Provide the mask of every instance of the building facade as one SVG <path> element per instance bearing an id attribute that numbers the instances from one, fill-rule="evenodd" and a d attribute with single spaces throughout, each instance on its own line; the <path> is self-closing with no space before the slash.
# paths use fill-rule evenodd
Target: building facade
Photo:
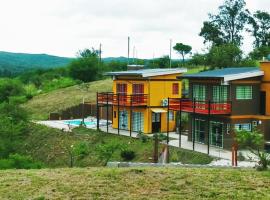
<path id="1" fill-rule="evenodd" d="M 189 113 L 188 139 L 194 143 L 200 143 L 222 148 L 231 149 L 234 139 L 235 130 L 244 130 L 251 131 L 256 128 L 263 132 L 266 141 L 270 141 L 270 61 L 265 61 L 260 63 L 260 68 L 251 67 L 245 68 L 229 68 L 203 72 L 195 74 L 186 75 L 179 77 L 180 80 L 185 79 L 189 79 L 189 98 L 173 99 L 169 99 L 169 104 L 170 110 Z"/>
<path id="2" fill-rule="evenodd" d="M 112 106 L 112 126 L 114 129 L 123 130 L 146 133 L 165 132 L 167 131 L 167 126 L 169 131 L 174 131 L 176 126 L 176 112 L 172 110 L 168 112 L 168 98 L 180 98 L 182 95 L 182 83 L 176 78 L 183 74 L 187 70 L 182 68 L 175 69 L 150 69 L 134 70 L 119 72 L 111 72 L 106 74 L 113 77 L 113 93 L 97 93 L 97 102 L 98 106 Z"/>

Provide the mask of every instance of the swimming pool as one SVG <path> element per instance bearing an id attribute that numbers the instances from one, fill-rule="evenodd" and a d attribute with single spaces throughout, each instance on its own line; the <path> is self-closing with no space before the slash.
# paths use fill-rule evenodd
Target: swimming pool
<path id="1" fill-rule="evenodd" d="M 68 121 L 64 121 L 65 124 L 70 125 L 78 126 L 82 124 L 82 120 L 70 120 Z M 97 122 L 95 121 L 84 121 L 84 124 L 87 126 L 96 126 L 97 124 Z"/>

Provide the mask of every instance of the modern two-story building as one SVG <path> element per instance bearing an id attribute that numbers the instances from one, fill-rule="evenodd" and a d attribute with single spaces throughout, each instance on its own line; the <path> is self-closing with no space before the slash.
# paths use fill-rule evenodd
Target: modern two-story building
<path id="1" fill-rule="evenodd" d="M 171 110 L 167 116 L 167 108 L 168 98 L 180 98 L 182 95 L 182 87 L 181 80 L 176 79 L 179 77 L 187 70 L 183 68 L 176 68 L 174 69 L 146 69 L 132 70 L 117 72 L 111 72 L 106 74 L 113 77 L 113 92 L 109 93 L 97 93 L 97 102 L 98 106 L 112 106 L 112 128 L 120 130 L 125 130 L 135 132 L 149 133 L 160 132 L 167 132 L 167 126 L 170 131 L 175 131 L 176 123 L 175 111 Z"/>
<path id="2" fill-rule="evenodd" d="M 222 148 L 230 149 L 234 141 L 235 130 L 244 130 L 251 131 L 256 128 L 261 130 L 264 134 L 265 140 L 270 141 L 270 61 L 264 61 L 260 63 L 260 68 L 253 67 L 229 68 L 202 72 L 194 74 L 190 74 L 179 76 L 179 80 L 185 79 L 189 80 L 189 98 L 169 99 L 169 109 L 175 111 L 185 112 L 189 113 L 189 125 L 188 140 L 192 141 L 195 143 L 200 143 Z"/>

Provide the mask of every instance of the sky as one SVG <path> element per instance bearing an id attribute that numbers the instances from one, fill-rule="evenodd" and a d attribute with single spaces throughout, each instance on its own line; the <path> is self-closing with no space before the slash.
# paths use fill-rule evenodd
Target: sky
<path id="1" fill-rule="evenodd" d="M 203 38 L 198 35 L 204 21 L 208 19 L 208 13 L 217 13 L 218 6 L 222 4 L 224 0 L 0 0 L 0 51 L 5 51 L 27 53 L 43 53 L 67 57 L 75 57 L 78 50 L 91 47 L 98 48 L 100 43 L 102 44 L 102 57 L 110 57 L 127 56 L 127 37 L 130 36 L 131 40 L 130 57 L 147 58 L 160 57 L 164 55 L 168 55 L 170 50 L 170 38 L 173 45 L 177 42 L 181 42 L 192 46 L 192 52 L 203 52 L 206 47 L 203 43 Z M 246 0 L 248 9 L 252 12 L 259 10 L 264 10 L 270 13 L 270 0 Z M 246 52 L 250 51 L 252 47 L 252 39 L 249 35 L 245 33 L 245 40 L 242 49 Z M 171 58 L 180 58 L 173 50 Z"/>

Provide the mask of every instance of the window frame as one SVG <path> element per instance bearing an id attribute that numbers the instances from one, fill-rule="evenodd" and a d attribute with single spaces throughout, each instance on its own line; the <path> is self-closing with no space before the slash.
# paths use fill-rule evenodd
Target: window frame
<path id="1" fill-rule="evenodd" d="M 237 85 L 235 91 L 236 100 L 252 100 L 253 98 L 253 86 L 251 85 Z"/>
<path id="2" fill-rule="evenodd" d="M 172 83 L 172 94 L 175 95 L 179 95 L 179 83 Z"/>

